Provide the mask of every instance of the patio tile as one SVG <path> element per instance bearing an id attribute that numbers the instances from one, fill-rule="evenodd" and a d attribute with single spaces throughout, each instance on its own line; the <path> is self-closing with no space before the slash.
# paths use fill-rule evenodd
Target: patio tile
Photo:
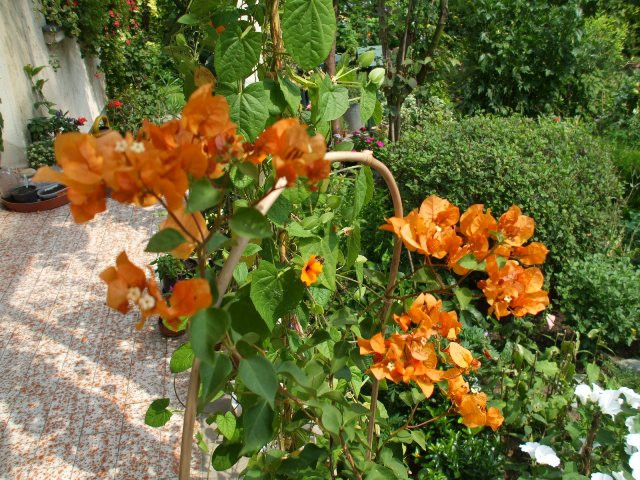
<path id="1" fill-rule="evenodd" d="M 148 237 L 162 220 L 150 209 L 141 211 L 109 200 L 109 211 L 82 225 L 74 225 L 67 206 L 45 213 L 27 215 L 0 210 L 0 263 L 3 267 L 0 282 L 0 321 L 5 327 L 0 334 L 0 368 L 4 373 L 0 386 L 0 479 L 51 479 L 62 480 L 91 478 L 172 480 L 176 478 L 181 421 L 177 414 L 165 428 L 155 429 L 143 424 L 146 411 L 152 399 L 169 396 L 174 407 L 180 408 L 173 392 L 173 377 L 168 370 L 168 357 L 184 340 L 167 340 L 158 335 L 156 323 L 150 320 L 142 331 L 135 331 L 138 314 L 122 315 L 105 307 L 106 287 L 97 275 L 113 263 L 118 253 L 125 249 L 135 263 L 144 264 L 153 260 L 154 255 L 143 252 Z M 178 387 L 183 397 L 189 372 L 178 377 Z M 194 474 L 200 470 L 200 455 L 194 455 Z"/>

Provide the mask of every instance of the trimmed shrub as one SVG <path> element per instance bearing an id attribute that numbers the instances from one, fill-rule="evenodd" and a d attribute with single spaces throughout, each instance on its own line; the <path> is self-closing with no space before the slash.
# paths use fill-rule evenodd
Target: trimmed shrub
<path id="1" fill-rule="evenodd" d="M 53 139 L 46 139 L 44 140 L 36 141 L 27 146 L 27 160 L 30 168 L 38 169 L 43 166 L 52 166 L 56 164 L 54 149 L 53 145 L 54 141 Z"/>
<path id="2" fill-rule="evenodd" d="M 418 206 L 429 194 L 438 194 L 464 209 L 475 203 L 482 203 L 498 215 L 515 203 L 536 221 L 535 240 L 544 242 L 551 251 L 545 269 L 549 273 L 560 270 L 568 260 L 581 257 L 586 253 L 607 251 L 620 230 L 622 188 L 609 154 L 587 130 L 578 124 L 547 119 L 537 121 L 517 116 L 505 118 L 479 116 L 437 123 L 425 124 L 420 131 L 408 131 L 402 139 L 390 147 L 388 164 L 395 176 L 402 193 L 407 211 Z M 391 242 L 391 235 L 376 230 L 383 221 L 379 214 L 390 211 L 386 194 L 380 193 L 365 212 L 368 224 L 362 234 L 374 239 L 371 249 L 365 254 L 374 260 L 380 260 Z"/>
<path id="3" fill-rule="evenodd" d="M 598 329 L 588 337 L 598 337 L 610 346 L 629 345 L 638 338 L 637 330 L 640 326 L 640 270 L 634 267 L 627 257 L 608 257 L 602 254 L 593 254 L 570 260 L 556 277 L 556 288 L 561 299 L 560 309 L 566 316 L 566 323 L 586 335 L 593 329 Z"/>

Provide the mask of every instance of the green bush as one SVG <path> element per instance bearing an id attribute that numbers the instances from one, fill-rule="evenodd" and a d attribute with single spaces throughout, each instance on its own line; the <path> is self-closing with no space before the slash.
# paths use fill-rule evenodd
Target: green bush
<path id="1" fill-rule="evenodd" d="M 558 274 L 556 287 L 561 300 L 559 305 L 561 310 L 566 316 L 566 322 L 585 335 L 593 329 L 599 330 L 594 333 L 610 346 L 629 345 L 637 338 L 640 316 L 640 271 L 632 265 L 627 257 L 608 257 L 602 254 L 594 254 L 578 257 L 568 262 L 562 272 Z"/>
<path id="2" fill-rule="evenodd" d="M 483 111 L 503 114 L 514 112 L 530 115 L 546 114 L 583 115 L 599 119 L 609 115 L 615 101 L 615 95 L 625 76 L 623 69 L 625 43 L 630 27 L 624 18 L 597 11 L 590 17 L 584 17 L 578 0 L 550 2 L 543 0 L 479 0 L 471 2 L 455 2 L 461 15 L 453 15 L 449 32 L 460 39 L 462 67 L 456 83 L 458 90 L 456 94 L 464 111 L 477 113 Z"/>
<path id="3" fill-rule="evenodd" d="M 27 147 L 27 160 L 30 167 L 36 169 L 43 166 L 52 166 L 56 164 L 53 144 L 54 140 L 52 139 L 43 140 L 34 142 Z"/>
<path id="4" fill-rule="evenodd" d="M 546 272 L 559 271 L 568 260 L 580 257 L 586 253 L 606 251 L 621 228 L 621 185 L 609 155 L 600 143 L 584 128 L 577 124 L 543 119 L 537 121 L 520 117 L 500 118 L 488 116 L 479 116 L 424 125 L 421 131 L 408 131 L 400 141 L 390 147 L 388 165 L 394 174 L 402 193 L 406 211 L 416 208 L 429 194 L 438 194 L 464 209 L 473 203 L 483 203 L 498 216 L 515 203 L 536 221 L 535 240 L 544 242 L 550 250 Z M 380 259 L 383 247 L 388 248 L 391 238 L 388 233 L 373 230 L 384 222 L 378 215 L 385 210 L 388 196 L 380 187 L 378 197 L 365 212 L 368 224 L 363 234 L 374 238 L 373 247 L 378 250 L 365 252 L 372 259 Z"/>

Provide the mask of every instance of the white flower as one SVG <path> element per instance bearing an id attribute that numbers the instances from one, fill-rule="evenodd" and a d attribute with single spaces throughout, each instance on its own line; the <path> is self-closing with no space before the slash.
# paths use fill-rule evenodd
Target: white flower
<path id="1" fill-rule="evenodd" d="M 621 387 L 619 390 L 620 393 L 624 395 L 627 402 L 632 408 L 640 409 L 640 395 L 633 390 L 627 387 Z"/>
<path id="2" fill-rule="evenodd" d="M 614 478 L 614 480 L 626 480 L 626 478 L 623 471 L 619 471 L 621 472 L 612 472 L 612 474 Z"/>
<path id="3" fill-rule="evenodd" d="M 547 314 L 546 317 L 546 319 L 549 331 L 550 330 L 552 330 L 554 326 L 556 318 L 556 316 L 551 314 Z"/>
<path id="4" fill-rule="evenodd" d="M 636 480 L 640 480 L 640 452 L 637 452 L 632 455 L 631 456 L 629 460 L 629 466 L 631 467 L 632 471 L 632 477 Z"/>
<path id="5" fill-rule="evenodd" d="M 529 454 L 538 464 L 548 465 L 554 467 L 559 467 L 560 461 L 555 452 L 551 447 L 534 442 L 527 442 L 524 444 L 520 445 L 520 449 L 524 452 Z"/>
<path id="6" fill-rule="evenodd" d="M 125 140 L 119 140 L 115 145 L 115 151 L 120 153 L 125 152 L 128 146 L 128 142 Z"/>
<path id="7" fill-rule="evenodd" d="M 613 480 L 613 476 L 612 478 L 610 475 L 603 473 L 592 473 L 590 479 L 593 480 Z"/>
<path id="8" fill-rule="evenodd" d="M 592 390 L 590 396 L 590 400 L 595 403 L 597 403 L 603 390 L 601 387 L 596 384 L 592 384 Z"/>
<path id="9" fill-rule="evenodd" d="M 621 403 L 623 403 L 621 399 L 619 399 L 620 393 L 618 390 L 603 390 L 599 397 L 598 404 L 601 410 L 604 414 L 611 415 L 613 419 L 617 414 L 621 412 Z"/>
<path id="10" fill-rule="evenodd" d="M 586 404 L 588 400 L 590 400 L 591 393 L 592 393 L 591 389 L 588 385 L 584 384 L 581 384 L 577 385 L 574 392 L 582 404 Z"/>
<path id="11" fill-rule="evenodd" d="M 636 417 L 628 417 L 625 421 L 625 425 L 628 429 L 629 433 L 633 434 L 636 433 L 640 433 L 640 431 L 636 430 L 635 425 L 635 421 Z"/>
<path id="12" fill-rule="evenodd" d="M 135 153 L 143 153 L 145 150 L 144 144 L 141 142 L 133 142 L 130 147 L 130 150 Z"/>
<path id="13" fill-rule="evenodd" d="M 640 447 L 640 433 L 634 433 L 626 436 L 626 442 L 627 446 L 632 447 L 639 451 Z"/>
<path id="14" fill-rule="evenodd" d="M 524 444 L 520 444 L 520 448 L 522 452 L 529 454 L 533 459 L 536 448 L 540 446 L 540 444 L 536 442 L 527 442 Z"/>

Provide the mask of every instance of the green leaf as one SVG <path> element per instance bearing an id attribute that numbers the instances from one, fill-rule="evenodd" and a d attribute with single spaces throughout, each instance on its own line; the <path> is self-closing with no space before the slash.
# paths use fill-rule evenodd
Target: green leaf
<path id="1" fill-rule="evenodd" d="M 278 385 L 276 373 L 272 363 L 264 357 L 258 355 L 253 357 L 242 359 L 239 365 L 238 372 L 238 376 L 248 389 L 265 399 L 273 408 Z"/>
<path id="2" fill-rule="evenodd" d="M 246 87 L 240 92 L 236 92 L 231 94 L 226 97 L 229 104 L 231 120 L 237 124 L 240 133 L 249 141 L 253 142 L 258 135 L 263 131 L 269 118 L 269 111 L 268 107 L 269 99 L 269 93 L 265 88 L 263 82 L 256 82 Z"/>
<path id="3" fill-rule="evenodd" d="M 231 361 L 228 356 L 219 352 L 214 352 L 214 361 L 211 363 L 202 363 L 200 370 L 200 379 L 201 387 L 198 402 L 198 410 L 201 411 L 220 391 L 224 387 L 233 368 Z"/>
<path id="4" fill-rule="evenodd" d="M 290 269 L 282 273 L 272 264 L 262 259 L 257 269 L 253 272 L 250 290 L 250 297 L 257 311 L 265 321 L 272 329 L 276 320 L 286 313 L 294 310 L 304 295 L 304 286 L 300 280 L 299 275 Z"/>
<path id="5" fill-rule="evenodd" d="M 336 21 L 332 0 L 285 0 L 282 17 L 282 31 L 285 48 L 302 68 L 308 70 L 315 68 L 325 60 L 328 55 L 333 43 L 336 29 Z"/>
<path id="6" fill-rule="evenodd" d="M 212 364 L 216 361 L 215 351 L 215 347 L 223 338 L 229 326 L 231 321 L 228 313 L 221 309 L 211 307 L 199 311 L 191 318 L 190 325 L 190 335 L 193 352 L 199 358 L 208 363 Z"/>
<path id="7" fill-rule="evenodd" d="M 161 230 L 151 237 L 145 251 L 157 253 L 168 252 L 174 249 L 186 241 L 181 233 L 174 229 L 170 228 L 166 228 Z"/>
<path id="8" fill-rule="evenodd" d="M 377 100 L 375 106 L 374 111 L 371 118 L 377 126 L 382 121 L 383 113 L 383 109 L 380 100 Z"/>
<path id="9" fill-rule="evenodd" d="M 220 81 L 225 82 L 231 82 L 245 79 L 252 72 L 260 57 L 262 42 L 262 34 L 252 29 L 249 31 L 243 31 L 239 24 L 227 27 L 220 37 L 216 44 L 214 58 L 214 64 L 216 72 Z"/>
<path id="10" fill-rule="evenodd" d="M 194 15 L 190 14 L 186 14 L 177 19 L 177 23 L 180 23 L 186 25 L 194 25 L 198 23 L 199 21 L 198 17 Z"/>
<path id="11" fill-rule="evenodd" d="M 368 167 L 362 167 L 358 172 L 355 182 L 355 191 L 353 201 L 353 207 L 352 212 L 349 219 L 351 221 L 355 220 L 358 216 L 365 203 L 367 196 L 369 186 L 367 174 L 365 171 Z"/>
<path id="12" fill-rule="evenodd" d="M 360 118 L 362 123 L 365 124 L 373 114 L 375 110 L 377 99 L 377 88 L 374 84 L 370 83 L 367 85 L 361 87 L 360 106 Z"/>
<path id="13" fill-rule="evenodd" d="M 271 439 L 273 435 L 273 428 L 272 426 L 274 414 L 272 409 L 266 401 L 261 400 L 245 411 L 242 416 L 244 446 L 241 451 L 241 453 L 255 452 L 268 443 Z"/>
<path id="14" fill-rule="evenodd" d="M 548 378 L 553 378 L 557 374 L 559 370 L 556 362 L 545 360 L 538 360 L 535 365 L 535 370 L 540 373 L 541 373 Z"/>
<path id="15" fill-rule="evenodd" d="M 467 288 L 455 288 L 454 291 L 455 296 L 458 301 L 461 310 L 465 310 L 469 304 L 472 299 L 473 294 L 471 290 Z"/>
<path id="16" fill-rule="evenodd" d="M 287 375 L 295 381 L 301 386 L 308 388 L 310 387 L 310 382 L 306 375 L 294 362 L 290 361 L 285 361 L 278 365 L 277 369 L 277 373 Z"/>
<path id="17" fill-rule="evenodd" d="M 414 442 L 418 444 L 423 450 L 426 450 L 426 440 L 424 432 L 421 430 L 411 430 L 411 436 Z"/>
<path id="18" fill-rule="evenodd" d="M 324 427 L 327 431 L 331 433 L 338 434 L 342 423 L 342 416 L 340 412 L 337 408 L 330 404 L 323 404 L 321 407 L 322 411 L 321 420 Z"/>
<path id="19" fill-rule="evenodd" d="M 592 363 L 591 363 L 586 366 L 586 370 L 587 376 L 589 383 L 593 384 L 598 382 L 600 374 L 600 369 L 596 364 Z"/>
<path id="20" fill-rule="evenodd" d="M 328 75 L 325 75 L 319 87 L 319 118 L 324 121 L 331 121 L 339 118 L 345 113 L 349 106 L 349 98 L 347 88 L 333 83 Z"/>
<path id="21" fill-rule="evenodd" d="M 239 286 L 245 283 L 248 277 L 248 268 L 245 262 L 239 262 L 234 269 L 232 276 Z"/>
<path id="22" fill-rule="evenodd" d="M 293 237 L 308 238 L 317 236 L 311 232 L 295 221 L 294 223 L 289 224 L 286 228 L 289 235 Z"/>
<path id="23" fill-rule="evenodd" d="M 244 297 L 235 301 L 227 307 L 232 319 L 232 329 L 241 335 L 252 333 L 256 333 L 262 338 L 266 338 L 274 327 L 274 322 L 266 322 L 255 308 L 253 302 Z"/>
<path id="24" fill-rule="evenodd" d="M 278 82 L 276 82 L 268 78 L 264 78 L 262 81 L 266 90 L 267 90 L 269 97 L 268 108 L 270 116 L 275 117 L 280 117 L 287 108 L 288 105 Z"/>
<path id="25" fill-rule="evenodd" d="M 278 76 L 278 80 L 281 90 L 288 105 L 292 112 L 292 113 L 296 114 L 301 106 L 301 95 L 300 88 L 292 82 L 288 77 Z"/>
<path id="26" fill-rule="evenodd" d="M 290 215 L 293 210 L 293 204 L 286 198 L 281 194 L 269 210 L 266 216 L 272 221 L 278 225 L 283 225 L 290 221 Z"/>
<path id="27" fill-rule="evenodd" d="M 349 152 L 353 150 L 355 146 L 353 142 L 349 141 L 343 141 L 340 143 L 336 144 L 334 148 L 333 147 L 333 151 L 347 151 Z"/>
<path id="28" fill-rule="evenodd" d="M 172 412 L 167 409 L 170 402 L 169 398 L 161 398 L 153 401 L 147 410 L 145 417 L 145 424 L 155 428 L 160 427 L 166 424 L 172 416 Z"/>
<path id="29" fill-rule="evenodd" d="M 238 462 L 241 456 L 242 443 L 226 443 L 224 442 L 216 448 L 212 455 L 212 466 L 217 471 L 225 471 L 229 469 Z"/>
<path id="30" fill-rule="evenodd" d="M 185 371 L 191 368 L 194 358 L 194 354 L 191 346 L 191 342 L 186 342 L 174 351 L 170 359 L 170 371 L 175 374 Z"/>
<path id="31" fill-rule="evenodd" d="M 187 211 L 190 212 L 202 211 L 210 208 L 220 203 L 223 197 L 222 191 L 213 187 L 210 181 L 206 178 L 202 178 L 191 183 L 189 191 L 189 197 L 187 203 Z"/>
<path id="32" fill-rule="evenodd" d="M 203 453 L 209 453 L 208 445 L 207 444 L 202 433 L 203 432 L 197 432 L 196 435 L 196 439 L 198 447 Z"/>
<path id="33" fill-rule="evenodd" d="M 215 422 L 218 429 L 223 436 L 229 440 L 232 439 L 236 430 L 236 417 L 232 412 L 228 411 L 224 415 L 220 414 L 216 415 Z"/>
<path id="34" fill-rule="evenodd" d="M 229 238 L 224 235 L 220 233 L 214 233 L 207 242 L 205 248 L 207 253 L 213 253 L 221 247 L 230 240 Z"/>
<path id="35" fill-rule="evenodd" d="M 262 247 L 259 245 L 251 243 L 249 243 L 245 249 L 242 255 L 242 257 L 246 257 L 251 256 L 256 254 L 262 250 Z"/>
<path id="36" fill-rule="evenodd" d="M 243 207 L 238 209 L 237 209 L 233 216 L 229 221 L 229 226 L 235 234 L 249 238 L 263 238 L 270 237 L 272 233 L 270 224 L 266 217 L 253 207 Z"/>
<path id="37" fill-rule="evenodd" d="M 471 270 L 480 271 L 484 271 L 486 267 L 486 261 L 478 262 L 475 256 L 473 253 L 469 253 L 460 259 L 457 263 L 462 267 Z"/>
<path id="38" fill-rule="evenodd" d="M 347 270 L 353 266 L 357 258 L 360 253 L 361 241 L 361 236 L 360 227 L 357 225 L 353 227 L 353 228 L 350 234 L 347 238 L 347 256 L 344 267 Z"/>

